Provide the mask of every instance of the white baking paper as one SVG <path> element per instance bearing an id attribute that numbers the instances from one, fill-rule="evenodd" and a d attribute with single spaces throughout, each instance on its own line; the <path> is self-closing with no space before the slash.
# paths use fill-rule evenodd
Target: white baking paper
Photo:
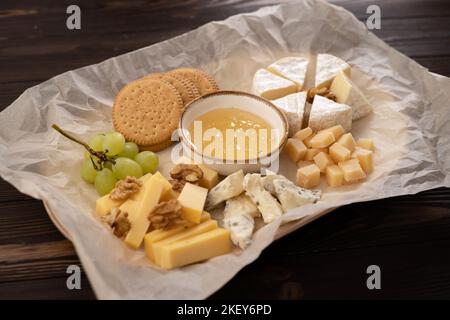
<path id="1" fill-rule="evenodd" d="M 339 206 L 350 203 L 416 193 L 427 189 L 450 185 L 450 80 L 430 73 L 412 60 L 391 48 L 371 33 L 349 12 L 321 1 L 303 0 L 293 4 L 264 8 L 254 13 L 238 15 L 221 22 L 213 22 L 181 36 L 90 66 L 64 73 L 26 91 L 11 105 L 0 114 L 0 175 L 23 193 L 44 200 L 53 217 L 72 240 L 98 299 L 204 299 L 226 283 L 242 268 L 256 259 L 274 239 L 294 230 Z M 166 272 L 151 266 L 142 252 L 129 249 L 100 223 L 93 214 L 96 191 L 79 178 L 79 168 L 83 154 L 82 149 L 49 128 L 54 123 L 86 139 L 93 134 L 111 129 L 111 107 L 115 95 L 126 83 L 152 72 L 158 72 L 184 66 L 201 67 L 214 75 L 223 89 L 250 89 L 253 72 L 281 57 L 319 52 L 332 53 L 353 66 L 353 79 L 362 89 L 376 109 L 373 114 L 354 123 L 354 136 L 374 138 L 376 146 L 375 159 L 376 169 L 364 183 L 333 189 L 323 186 L 323 201 L 296 209 L 284 215 L 283 222 L 291 221 L 278 228 L 282 221 L 277 221 L 258 230 L 254 237 L 254 243 L 246 250 L 215 258 L 206 262 Z M 282 156 L 281 172 L 292 179 L 296 167 Z M 160 153 L 163 174 L 171 168 L 170 149 Z"/>

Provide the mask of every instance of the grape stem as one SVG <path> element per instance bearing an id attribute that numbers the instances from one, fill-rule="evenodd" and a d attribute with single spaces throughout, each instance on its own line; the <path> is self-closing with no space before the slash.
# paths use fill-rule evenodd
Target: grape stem
<path id="1" fill-rule="evenodd" d="M 101 163 L 106 162 L 110 162 L 115 165 L 115 160 L 108 157 L 105 153 L 106 152 L 101 152 L 93 150 L 88 144 L 76 138 L 70 134 L 66 132 L 56 124 L 52 124 L 52 128 L 68 139 L 81 145 L 89 152 L 91 156 L 95 156 L 99 159 Z"/>

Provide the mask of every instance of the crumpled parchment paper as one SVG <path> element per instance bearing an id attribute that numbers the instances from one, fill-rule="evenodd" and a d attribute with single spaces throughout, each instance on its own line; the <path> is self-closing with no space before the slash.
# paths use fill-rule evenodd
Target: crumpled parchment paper
<path id="1" fill-rule="evenodd" d="M 293 4 L 263 8 L 254 13 L 238 15 L 221 22 L 213 22 L 175 38 L 90 66 L 64 73 L 26 91 L 10 106 L 0 113 L 0 175 L 23 193 L 45 201 L 47 207 L 72 240 L 98 298 L 105 299 L 204 299 L 221 287 L 246 265 L 252 262 L 274 239 L 294 230 L 339 206 L 351 203 L 420 192 L 427 189 L 450 185 L 450 79 L 430 73 L 415 62 L 391 48 L 367 30 L 365 26 L 347 11 L 321 1 L 303 0 Z M 201 67 L 214 75 L 223 89 L 250 89 L 252 77 L 257 68 L 265 66 L 280 57 L 321 52 L 332 53 L 353 65 L 353 79 L 363 90 L 375 109 L 373 114 L 354 123 L 353 133 L 357 137 L 373 138 L 376 145 L 375 161 L 376 169 L 364 183 L 332 189 L 322 185 L 324 196 L 319 203 L 298 208 L 284 215 L 283 220 L 265 226 L 256 232 L 253 244 L 246 250 L 215 258 L 205 262 L 167 272 L 151 266 L 142 252 L 129 249 L 98 222 L 93 214 L 96 192 L 79 178 L 79 168 L 83 155 L 82 149 L 50 129 L 51 123 L 57 123 L 65 129 L 86 139 L 93 134 L 111 129 L 111 108 L 114 96 L 126 83 L 152 72 L 159 72 L 183 66 Z M 295 175 L 295 166 L 282 156 L 280 172 L 291 178 Z M 160 154 L 162 172 L 167 173 L 171 166 L 169 149 Z"/>

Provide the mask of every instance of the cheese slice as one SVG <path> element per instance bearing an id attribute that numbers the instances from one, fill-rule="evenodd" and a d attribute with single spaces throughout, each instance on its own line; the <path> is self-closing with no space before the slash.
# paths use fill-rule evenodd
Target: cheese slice
<path id="1" fill-rule="evenodd" d="M 177 199 L 182 207 L 182 214 L 183 218 L 191 222 L 195 223 L 199 223 L 201 218 L 207 196 L 208 190 L 204 188 L 188 183 L 186 183 Z"/>
<path id="2" fill-rule="evenodd" d="M 252 92 L 257 95 L 269 100 L 277 99 L 289 94 L 293 93 L 297 91 L 297 85 L 293 82 L 282 77 L 276 75 L 272 73 L 265 69 L 260 69 L 256 71 L 253 79 Z"/>
<path id="3" fill-rule="evenodd" d="M 304 84 L 305 80 L 306 72 L 308 67 L 309 59 L 304 57 L 286 57 L 278 60 L 270 65 L 267 69 L 271 72 L 277 75 L 292 81 L 297 84 L 297 89 L 301 90 Z"/>
<path id="4" fill-rule="evenodd" d="M 220 228 L 218 228 L 208 232 L 180 241 L 165 245 L 161 249 L 160 266 L 166 269 L 170 269 L 209 259 L 213 257 L 231 252 L 232 246 L 231 248 L 230 234 L 228 230 Z"/>
<path id="5" fill-rule="evenodd" d="M 297 92 L 272 101 L 272 103 L 286 115 L 288 121 L 289 127 L 289 137 L 294 136 L 297 132 L 301 130 L 305 111 L 305 105 L 307 96 L 305 92 Z"/>
<path id="6" fill-rule="evenodd" d="M 352 125 L 352 109 L 348 105 L 337 103 L 322 96 L 316 95 L 312 104 L 311 109 L 309 120 L 309 127 L 314 131 L 319 131 L 333 126 L 340 125 L 343 127 L 346 132 L 350 132 Z"/>
<path id="7" fill-rule="evenodd" d="M 331 83 L 330 90 L 336 97 L 337 103 L 343 103 L 349 105 L 352 109 L 352 119 L 357 120 L 369 114 L 373 111 L 373 108 L 370 104 L 367 99 L 361 91 L 347 76 L 344 72 L 340 71 Z"/>
<path id="8" fill-rule="evenodd" d="M 340 71 L 342 71 L 350 77 L 351 73 L 350 65 L 341 59 L 332 55 L 328 54 L 317 54 L 316 70 L 315 79 L 315 84 L 316 88 L 329 87 L 334 78 L 337 76 Z"/>

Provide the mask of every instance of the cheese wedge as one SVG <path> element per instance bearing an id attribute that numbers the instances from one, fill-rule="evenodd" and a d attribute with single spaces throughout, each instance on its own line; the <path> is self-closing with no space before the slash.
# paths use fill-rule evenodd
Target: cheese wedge
<path id="1" fill-rule="evenodd" d="M 294 136 L 297 132 L 301 130 L 302 126 L 305 109 L 306 97 L 306 92 L 297 92 L 272 101 L 272 103 L 282 111 L 286 115 L 289 125 L 289 137 Z"/>
<path id="2" fill-rule="evenodd" d="M 161 259 L 161 248 L 165 245 L 176 242 L 182 240 L 204 233 L 218 228 L 217 220 L 208 220 L 185 230 L 176 234 L 170 236 L 162 240 L 153 243 L 152 246 L 153 257 L 156 264 L 160 265 Z"/>
<path id="3" fill-rule="evenodd" d="M 229 253 L 232 248 L 230 238 L 230 233 L 227 229 L 218 228 L 208 232 L 180 241 L 164 245 L 161 249 L 160 261 L 159 265 L 163 268 L 168 269 L 179 267 L 201 261 L 217 256 Z"/>
<path id="4" fill-rule="evenodd" d="M 290 94 L 295 93 L 297 89 L 297 85 L 293 82 L 282 77 L 276 75 L 264 69 L 259 69 L 255 74 L 253 79 L 252 92 L 257 95 L 269 100 L 277 99 Z"/>
<path id="5" fill-rule="evenodd" d="M 312 104 L 311 109 L 309 121 L 309 127 L 314 131 L 319 131 L 331 127 L 338 125 L 341 125 L 346 132 L 350 132 L 352 125 L 352 110 L 349 106 L 344 104 L 340 104 L 321 96 L 316 95 Z"/>
<path id="6" fill-rule="evenodd" d="M 347 76 L 344 72 L 340 71 L 331 83 L 330 90 L 336 97 L 337 102 L 349 105 L 352 109 L 352 119 L 357 120 L 369 114 L 373 111 L 373 107 L 372 107 L 367 99 L 361 91 Z"/>
<path id="7" fill-rule="evenodd" d="M 292 81 L 296 84 L 299 91 L 301 90 L 304 84 L 306 72 L 308 67 L 309 59 L 302 57 L 286 57 L 278 60 L 270 65 L 267 69 L 271 72 L 277 75 Z"/>
<path id="8" fill-rule="evenodd" d="M 181 204 L 182 208 L 182 216 L 187 220 L 194 223 L 199 223 L 200 221 L 203 210 L 208 192 L 208 189 L 204 188 L 188 183 L 186 183 L 181 192 L 177 200 Z"/>
<path id="9" fill-rule="evenodd" d="M 346 62 L 339 58 L 329 54 L 317 54 L 316 70 L 315 79 L 315 84 L 316 88 L 329 87 L 334 78 L 338 75 L 340 71 L 344 72 L 349 78 L 351 74 L 351 68 Z"/>

